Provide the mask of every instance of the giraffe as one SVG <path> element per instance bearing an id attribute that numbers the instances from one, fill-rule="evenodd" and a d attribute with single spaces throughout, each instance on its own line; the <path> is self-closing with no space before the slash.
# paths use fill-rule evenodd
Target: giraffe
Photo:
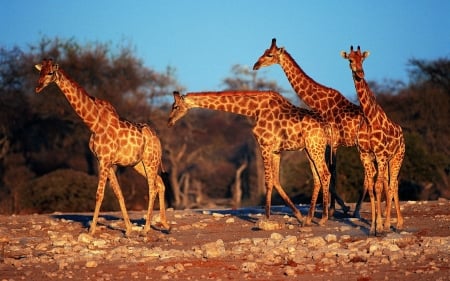
<path id="1" fill-rule="evenodd" d="M 94 235 L 101 204 L 103 200 L 105 186 L 108 179 L 113 190 L 119 202 L 126 228 L 126 235 L 131 234 L 132 228 L 123 197 L 114 169 L 116 165 L 125 166 L 132 166 L 138 173 L 147 178 L 149 193 L 149 202 L 146 221 L 143 231 L 147 233 L 150 228 L 151 216 L 157 194 L 159 193 L 161 224 L 168 230 L 169 226 L 166 220 L 164 194 L 165 187 L 161 178 L 158 174 L 158 169 L 161 164 L 162 151 L 160 141 L 155 132 L 149 125 L 142 123 L 133 123 L 120 118 L 112 105 L 108 102 L 91 96 L 51 60 L 44 59 L 41 64 L 34 65 L 40 73 L 36 93 L 40 93 L 45 87 L 54 82 L 62 92 L 76 113 L 83 121 L 92 133 L 89 142 L 89 148 L 99 161 L 99 178 L 96 196 L 96 202 L 93 220 L 90 227 L 90 233 Z"/>
<path id="2" fill-rule="evenodd" d="M 255 70 L 275 64 L 279 64 L 287 77 L 292 87 L 300 99 L 313 110 L 318 112 L 333 128 L 333 135 L 332 156 L 329 160 L 331 175 L 330 193 L 331 193 L 331 207 L 330 215 L 334 213 L 335 206 L 334 199 L 340 204 L 345 214 L 350 209 L 338 195 L 336 191 L 336 154 L 338 146 L 353 146 L 358 145 L 357 140 L 358 133 L 361 141 L 364 133 L 360 131 L 360 125 L 364 120 L 360 107 L 352 103 L 342 95 L 339 91 L 320 84 L 307 75 L 288 52 L 282 47 L 277 47 L 275 38 L 273 38 L 270 46 L 254 64 L 253 69 Z M 354 216 L 359 217 L 360 204 L 364 198 L 364 193 L 359 199 L 354 211 Z"/>
<path id="3" fill-rule="evenodd" d="M 252 132 L 260 147 L 264 164 L 266 195 L 265 213 L 268 220 L 270 218 L 271 198 L 273 186 L 293 212 L 295 217 L 304 225 L 309 225 L 314 217 L 315 205 L 320 188 L 323 188 L 323 202 L 324 206 L 322 216 L 319 224 L 323 225 L 328 219 L 328 189 L 323 187 L 329 187 L 330 176 L 325 159 L 325 151 L 329 141 L 330 130 L 318 115 L 306 109 L 297 107 L 290 103 L 278 93 L 269 91 L 225 91 L 221 92 L 208 92 L 188 93 L 183 96 L 174 91 L 174 102 L 167 125 L 172 126 L 192 108 L 203 108 L 234 113 L 250 117 L 254 122 Z M 305 149 L 309 160 L 314 180 L 314 186 L 311 205 L 307 216 L 304 220 L 301 214 L 286 194 L 279 181 L 280 155 L 281 151 L 293 151 Z"/>
<path id="4" fill-rule="evenodd" d="M 364 159 L 363 165 L 372 165 L 376 162 L 376 181 L 373 173 L 365 176 L 364 188 L 369 192 L 372 216 L 371 233 L 382 232 L 383 230 L 381 211 L 381 194 L 383 189 L 386 195 L 386 216 L 384 230 L 390 230 L 390 223 L 391 203 L 393 197 L 397 214 L 397 229 L 401 229 L 404 221 L 400 210 L 398 192 L 398 177 L 405 153 L 405 146 L 402 128 L 391 120 L 377 102 L 374 95 L 365 79 L 364 71 L 362 66 L 363 62 L 370 54 L 368 51 L 362 52 L 359 46 L 355 52 L 352 45 L 349 53 L 342 51 L 341 56 L 349 61 L 355 86 L 362 110 L 366 119 L 367 130 L 369 134 L 369 146 L 364 148 L 366 153 L 371 157 Z M 374 190 L 376 194 L 376 198 L 374 198 Z"/>

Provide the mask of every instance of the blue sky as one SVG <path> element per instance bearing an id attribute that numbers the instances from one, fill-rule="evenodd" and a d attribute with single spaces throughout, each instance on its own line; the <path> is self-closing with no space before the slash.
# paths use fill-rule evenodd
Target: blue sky
<path id="1" fill-rule="evenodd" d="M 231 65 L 238 64 L 251 67 L 264 50 L 269 47 L 271 39 L 276 36 L 278 45 L 286 48 L 305 71 L 318 82 L 338 90 L 355 102 L 356 96 L 348 63 L 339 56 L 340 50 L 348 50 L 350 45 L 361 45 L 362 50 L 370 50 L 371 55 L 365 62 L 366 79 L 381 82 L 385 79 L 399 79 L 407 82 L 407 63 L 410 58 L 431 59 L 450 56 L 450 1 L 388 0 L 362 1 L 240 0 L 193 0 L 189 1 L 162 0 L 140 1 L 88 0 L 68 1 L 46 0 L 33 1 L 16 0 L 0 2 L 0 47 L 10 48 L 16 45 L 25 48 L 30 44 L 35 44 L 44 36 L 51 38 L 57 36 L 64 39 L 74 38 L 78 43 L 93 42 L 109 42 L 113 45 L 130 44 L 147 67 L 163 72 L 169 65 L 176 68 L 176 78 L 188 91 L 223 90 L 222 80 L 231 75 Z M 259 70 L 259 76 L 275 81 L 284 88 L 290 90 L 290 86 L 279 65 Z"/>

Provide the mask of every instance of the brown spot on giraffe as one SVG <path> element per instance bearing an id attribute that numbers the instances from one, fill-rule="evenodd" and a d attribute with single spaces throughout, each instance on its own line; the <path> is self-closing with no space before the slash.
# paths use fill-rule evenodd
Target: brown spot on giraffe
<path id="1" fill-rule="evenodd" d="M 90 149 L 99 161 L 99 181 L 97 189 L 95 210 L 92 223 L 90 227 L 90 233 L 94 235 L 107 180 L 109 180 L 115 194 L 118 199 L 125 223 L 127 235 L 131 233 L 132 229 L 121 190 L 114 171 L 114 165 L 131 166 L 147 179 L 149 192 L 149 202 L 144 232 L 148 232 L 150 228 L 151 215 L 156 197 L 159 193 L 161 220 L 164 227 L 169 228 L 165 215 L 164 185 L 158 173 L 161 162 L 162 151 L 160 141 L 154 131 L 147 125 L 139 125 L 120 119 L 114 108 L 109 102 L 89 96 L 86 91 L 70 78 L 57 64 L 53 64 L 52 60 L 43 60 L 41 64 L 35 66 L 40 72 L 36 92 L 39 93 L 51 83 L 55 83 L 63 93 L 77 114 L 84 122 L 92 133 L 89 144 Z M 127 146 L 120 145 L 126 141 Z"/>
<path id="2" fill-rule="evenodd" d="M 330 176 L 325 159 L 325 151 L 330 139 L 325 128 L 326 125 L 318 115 L 305 109 L 296 107 L 290 103 L 279 94 L 275 92 L 265 91 L 225 91 L 223 92 L 209 92 L 191 93 L 181 96 L 178 92 L 174 92 L 174 101 L 168 122 L 169 126 L 173 125 L 192 108 L 205 108 L 232 112 L 238 114 L 247 116 L 254 120 L 253 134 L 260 147 L 264 164 L 266 192 L 266 217 L 270 218 L 270 213 L 272 189 L 275 188 L 286 203 L 292 210 L 297 219 L 306 225 L 310 224 L 315 212 L 315 206 L 319 191 L 323 190 L 323 205 L 328 206 L 328 188 Z M 280 183 L 279 174 L 281 151 L 303 150 L 307 153 L 314 180 L 314 186 L 310 209 L 304 222 L 301 214 L 286 194 Z M 324 224 L 328 218 L 328 208 L 324 208 L 323 216 L 319 224 Z M 232 104 L 236 106 L 226 106 Z M 281 127 L 281 123 L 286 124 Z"/>

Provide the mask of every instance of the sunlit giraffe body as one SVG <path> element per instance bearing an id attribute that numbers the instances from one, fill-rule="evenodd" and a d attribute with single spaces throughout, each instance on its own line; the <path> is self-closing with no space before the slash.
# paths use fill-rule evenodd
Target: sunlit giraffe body
<path id="1" fill-rule="evenodd" d="M 369 193 L 371 204 L 372 219 L 370 232 L 374 234 L 383 230 L 381 210 L 381 200 L 382 190 L 386 195 L 386 220 L 384 226 L 385 230 L 390 230 L 391 201 L 393 197 L 397 214 L 397 229 L 401 229 L 404 221 L 400 211 L 398 192 L 398 177 L 405 153 L 405 146 L 402 128 L 397 124 L 390 120 L 382 108 L 376 101 L 375 97 L 364 78 L 364 71 L 362 66 L 364 59 L 368 57 L 369 52 L 361 52 L 360 47 L 354 52 L 352 45 L 349 53 L 342 51 L 341 56 L 349 61 L 355 86 L 362 110 L 367 121 L 366 123 L 369 139 L 368 147 L 362 147 L 364 153 L 370 156 L 363 159 L 363 166 L 367 166 L 365 178 L 364 187 Z M 374 163 L 376 163 L 376 171 L 370 170 Z M 374 197 L 375 190 L 376 201 Z M 374 176 L 376 179 L 374 183 Z"/>
<path id="2" fill-rule="evenodd" d="M 329 129 L 319 116 L 306 109 L 295 107 L 280 95 L 274 92 L 246 91 L 227 91 L 223 92 L 207 92 L 191 93 L 181 96 L 178 92 L 174 92 L 174 101 L 168 123 L 171 127 L 192 108 L 203 108 L 234 113 L 250 117 L 254 121 L 253 134 L 260 147 L 264 164 L 266 192 L 266 203 L 265 207 L 266 217 L 270 218 L 271 198 L 273 186 L 292 210 L 296 218 L 305 225 L 309 225 L 314 215 L 316 202 L 320 188 L 323 188 L 323 213 L 319 224 L 324 224 L 328 218 L 328 189 L 330 176 L 325 159 L 326 148 L 329 143 Z M 280 161 L 280 152 L 285 151 L 295 151 L 304 149 L 309 159 L 314 181 L 314 188 L 309 212 L 304 222 L 301 214 L 289 198 L 281 186 L 279 177 Z"/>
<path id="3" fill-rule="evenodd" d="M 113 190 L 118 200 L 125 224 L 127 236 L 132 232 L 132 226 L 126 208 L 124 199 L 115 173 L 114 166 L 132 166 L 136 171 L 147 179 L 149 191 L 149 202 L 144 233 L 150 229 L 151 215 L 157 193 L 159 198 L 161 222 L 164 227 L 170 228 L 166 221 L 164 193 L 165 187 L 161 178 L 158 173 L 161 163 L 162 152 L 160 140 L 152 129 L 146 124 L 137 124 L 121 119 L 112 105 L 108 102 L 91 96 L 62 70 L 50 60 L 44 60 L 41 64 L 35 66 L 40 72 L 36 93 L 41 92 L 45 87 L 54 82 L 65 96 L 76 113 L 83 121 L 92 133 L 89 144 L 90 149 L 99 161 L 99 179 L 96 197 L 96 204 L 92 223 L 90 227 L 90 234 L 95 233 L 100 207 L 104 197 L 105 186 L 108 179 Z"/>
<path id="4" fill-rule="evenodd" d="M 333 128 L 333 135 L 332 156 L 329 160 L 330 171 L 332 175 L 330 187 L 331 199 L 331 213 L 334 212 L 334 198 L 343 209 L 345 214 L 349 209 L 338 195 L 336 191 L 336 151 L 339 146 L 351 146 L 360 145 L 357 141 L 359 134 L 359 140 L 364 141 L 363 137 L 366 133 L 361 130 L 361 124 L 364 120 L 360 107 L 352 103 L 342 95 L 339 91 L 320 84 L 306 74 L 289 53 L 282 47 L 277 47 L 275 37 L 270 46 L 257 61 L 254 65 L 253 69 L 255 70 L 275 64 L 279 64 L 287 77 L 292 87 L 300 99 L 309 107 L 320 114 Z M 354 216 L 359 217 L 359 211 L 363 196 L 361 196 L 357 204 L 354 212 Z"/>

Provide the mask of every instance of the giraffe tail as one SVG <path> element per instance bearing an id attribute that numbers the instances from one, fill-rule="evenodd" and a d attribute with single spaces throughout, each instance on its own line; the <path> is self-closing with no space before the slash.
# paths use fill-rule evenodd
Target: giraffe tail
<path id="1" fill-rule="evenodd" d="M 166 170 L 165 170 L 163 162 L 161 161 L 160 165 L 161 171 L 162 173 L 166 173 Z"/>
<path id="2" fill-rule="evenodd" d="M 330 155 L 329 156 L 330 161 L 330 165 L 333 164 L 333 144 L 334 146 L 333 137 L 333 126 L 329 124 L 326 124 L 325 127 L 325 131 L 327 142 L 328 148 L 329 146 L 329 151 Z"/>

